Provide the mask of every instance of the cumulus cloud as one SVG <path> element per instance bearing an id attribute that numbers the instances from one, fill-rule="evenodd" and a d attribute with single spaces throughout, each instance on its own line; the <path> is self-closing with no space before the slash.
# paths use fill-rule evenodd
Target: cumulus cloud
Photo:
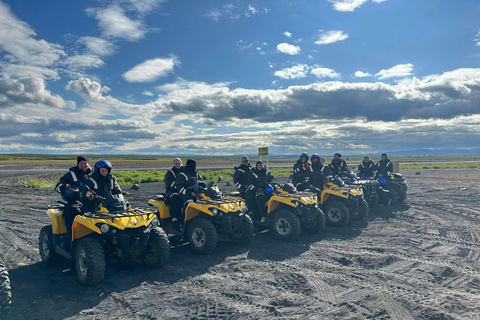
<path id="1" fill-rule="evenodd" d="M 74 55 L 76 56 L 71 56 L 64 59 L 61 63 L 70 69 L 76 70 L 88 68 L 98 68 L 104 65 L 104 64 L 103 60 L 98 57 L 94 55 Z"/>
<path id="2" fill-rule="evenodd" d="M 286 43 L 281 43 L 277 45 L 277 49 L 279 52 L 291 55 L 296 55 L 300 53 L 300 47 Z"/>
<path id="3" fill-rule="evenodd" d="M 131 69 L 123 74 L 122 76 L 126 81 L 131 82 L 151 82 L 161 77 L 165 77 L 170 73 L 174 73 L 174 67 L 180 64 L 177 58 L 173 56 L 169 58 L 159 58 L 147 60 Z"/>
<path id="4" fill-rule="evenodd" d="M 340 74 L 335 72 L 333 69 L 325 68 L 315 68 L 311 70 L 311 73 L 315 75 L 318 78 L 340 78 Z"/>
<path id="5" fill-rule="evenodd" d="M 17 78 L 41 78 L 53 80 L 57 80 L 60 79 L 58 72 L 52 69 L 47 68 L 43 67 L 24 65 L 4 63 L 0 63 L 0 67 L 2 71 L 3 75 L 12 77 Z"/>
<path id="6" fill-rule="evenodd" d="M 301 65 L 297 65 L 290 68 L 286 68 L 275 72 L 274 75 L 283 79 L 291 79 L 304 78 L 308 72 L 309 68 L 309 66 L 305 64 L 299 64 Z"/>
<path id="7" fill-rule="evenodd" d="M 319 40 L 315 42 L 315 44 L 322 45 L 330 44 L 335 42 L 342 41 L 348 38 L 348 34 L 344 34 L 343 31 L 337 30 L 332 30 L 323 32 L 321 29 L 319 37 Z"/>
<path id="8" fill-rule="evenodd" d="M 88 78 L 81 78 L 81 79 L 70 81 L 66 87 L 67 90 L 73 91 L 81 95 L 88 100 L 99 101 L 103 99 L 103 93 L 106 93 L 110 91 L 110 88 L 103 86 L 99 83 Z"/>
<path id="9" fill-rule="evenodd" d="M 374 75 L 380 79 L 386 79 L 396 77 L 404 77 L 408 76 L 413 75 L 413 64 L 408 63 L 410 64 L 400 64 L 393 67 L 389 69 L 384 69 L 378 72 L 378 73 Z"/>
<path id="10" fill-rule="evenodd" d="M 285 35 L 285 36 L 290 38 L 292 35 L 290 32 L 286 31 L 282 34 L 284 35 Z"/>
<path id="11" fill-rule="evenodd" d="M 127 0 L 127 3 L 130 3 L 133 7 L 135 9 L 141 14 L 145 14 L 150 12 L 156 8 L 162 3 L 166 1 L 167 0 Z"/>
<path id="12" fill-rule="evenodd" d="M 246 5 L 239 2 L 229 3 L 224 4 L 219 8 L 215 8 L 209 9 L 205 15 L 208 18 L 214 21 L 218 21 L 222 18 L 228 19 L 234 21 L 239 19 L 243 16 L 248 18 L 261 13 L 265 14 L 271 11 L 267 8 L 263 7 L 251 3 Z"/>
<path id="13" fill-rule="evenodd" d="M 355 77 L 360 77 L 358 78 L 367 77 L 371 77 L 372 75 L 370 73 L 361 71 L 356 71 L 355 73 Z"/>
<path id="14" fill-rule="evenodd" d="M 361 6 L 369 0 L 329 0 L 329 2 L 332 2 L 335 10 L 339 11 L 348 12 L 353 12 L 353 11 Z"/>
<path id="15" fill-rule="evenodd" d="M 143 38 L 148 31 L 141 20 L 133 20 L 128 17 L 127 16 L 122 8 L 118 6 L 110 6 L 106 8 L 91 8 L 87 9 L 87 13 L 93 15 L 97 20 L 104 36 L 109 37 L 113 37 L 132 41 L 136 41 Z"/>
<path id="16" fill-rule="evenodd" d="M 110 41 L 102 38 L 94 37 L 82 37 L 77 41 L 81 44 L 85 45 L 87 54 L 95 55 L 100 56 L 108 56 L 113 54 L 116 48 L 116 46 Z"/>
<path id="17" fill-rule="evenodd" d="M 31 29 L 28 24 L 20 20 L 12 14 L 9 7 L 0 1 L 0 48 L 9 54 L 5 57 L 14 63 L 18 62 L 36 66 L 49 66 L 53 64 L 65 55 L 62 46 L 48 42 L 44 40 L 39 40 L 33 39 L 36 35 L 35 31 Z"/>

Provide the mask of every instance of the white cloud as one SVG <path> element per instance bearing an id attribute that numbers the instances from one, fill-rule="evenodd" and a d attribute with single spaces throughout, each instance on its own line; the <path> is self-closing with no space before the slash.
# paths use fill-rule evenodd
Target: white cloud
<path id="1" fill-rule="evenodd" d="M 369 0 L 329 0 L 329 2 L 332 2 L 335 10 L 339 11 L 348 12 L 352 12 L 357 8 L 361 6 Z"/>
<path id="2" fill-rule="evenodd" d="M 319 32 L 321 32 L 319 36 L 319 40 L 315 42 L 315 44 L 322 45 L 330 44 L 335 42 L 342 41 L 348 38 L 348 34 L 344 34 L 343 31 L 337 30 L 333 30 L 322 32 L 322 30 Z"/>
<path id="3" fill-rule="evenodd" d="M 221 12 L 217 9 L 212 9 L 206 13 L 205 16 L 212 20 L 217 21 L 219 20 L 221 16 Z"/>
<path id="4" fill-rule="evenodd" d="M 14 63 L 18 62 L 38 66 L 50 66 L 60 59 L 65 53 L 62 46 L 50 43 L 44 40 L 37 40 L 33 38 L 37 34 L 32 30 L 28 24 L 16 18 L 11 12 L 9 7 L 0 1 L 0 48 L 10 54 L 5 57 Z"/>
<path id="5" fill-rule="evenodd" d="M 166 1 L 167 0 L 126 0 L 141 14 L 145 14 L 150 12 L 157 7 L 162 3 Z"/>
<path id="6" fill-rule="evenodd" d="M 68 57 L 61 62 L 64 65 L 71 69 L 75 70 L 89 68 L 98 68 L 104 65 L 104 63 L 101 59 L 96 56 L 92 55 L 75 55 L 77 56 L 72 56 Z"/>
<path id="7" fill-rule="evenodd" d="M 340 74 L 335 72 L 333 69 L 325 68 L 316 68 L 311 71 L 312 75 L 313 73 L 316 77 L 321 78 L 340 78 Z"/>
<path id="8" fill-rule="evenodd" d="M 112 42 L 105 39 L 100 38 L 96 37 L 81 37 L 78 42 L 86 46 L 86 50 L 87 54 L 89 54 L 101 56 L 108 56 L 113 54 L 116 48 L 116 47 Z"/>
<path id="9" fill-rule="evenodd" d="M 388 69 L 384 69 L 374 75 L 380 79 L 385 79 L 395 77 L 404 77 L 408 76 L 413 75 L 413 64 L 400 64 Z"/>
<path id="10" fill-rule="evenodd" d="M 376 3 L 380 3 L 388 1 L 389 0 L 372 0 L 372 2 Z"/>
<path id="11" fill-rule="evenodd" d="M 269 12 L 269 8 L 261 8 L 255 4 L 250 4 L 246 5 L 240 2 L 236 2 L 234 3 L 227 3 L 222 5 L 221 8 L 213 8 L 207 11 L 208 12 L 204 15 L 208 18 L 214 21 L 218 21 L 222 18 L 224 18 L 235 21 L 241 18 L 244 16 L 248 18 L 261 13 L 265 14 Z"/>
<path id="12" fill-rule="evenodd" d="M 152 92 L 148 91 L 143 91 L 142 94 L 148 96 L 154 96 L 154 94 Z"/>
<path id="13" fill-rule="evenodd" d="M 359 77 L 360 78 L 365 77 L 369 77 L 373 76 L 369 73 L 368 72 L 356 71 L 355 73 L 355 77 Z"/>
<path id="14" fill-rule="evenodd" d="M 141 20 L 133 20 L 127 17 L 123 9 L 116 6 L 111 6 L 106 8 L 87 9 L 87 13 L 94 15 L 98 22 L 104 36 L 109 37 L 114 37 L 131 41 L 136 41 L 144 37 L 147 31 Z"/>
<path id="15" fill-rule="evenodd" d="M 286 43 L 281 43 L 277 45 L 277 49 L 279 52 L 291 55 L 296 55 L 300 53 L 300 47 Z"/>
<path id="16" fill-rule="evenodd" d="M 53 80 L 59 80 L 60 78 L 58 72 L 54 70 L 48 68 L 33 66 L 14 64 L 4 63 L 0 63 L 0 65 L 3 75 L 18 78 L 23 78 L 27 77 L 36 78 L 41 78 Z"/>
<path id="17" fill-rule="evenodd" d="M 284 36 L 285 34 L 285 36 L 290 38 L 292 35 L 293 34 L 287 31 L 286 30 L 283 34 Z"/>
<path id="18" fill-rule="evenodd" d="M 122 76 L 126 81 L 131 82 L 151 82 L 161 77 L 165 77 L 170 73 L 174 73 L 174 67 L 181 65 L 176 57 L 173 56 L 169 58 L 159 58 L 147 60 L 131 69 L 123 74 Z"/>
<path id="19" fill-rule="evenodd" d="M 283 79 L 293 79 L 304 78 L 308 72 L 309 68 L 309 66 L 305 64 L 299 64 L 301 65 L 297 65 L 290 68 L 286 68 L 275 72 L 274 75 Z"/>

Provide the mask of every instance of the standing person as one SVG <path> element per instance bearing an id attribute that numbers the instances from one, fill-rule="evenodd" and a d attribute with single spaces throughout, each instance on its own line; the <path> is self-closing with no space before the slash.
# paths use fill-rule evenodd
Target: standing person
<path id="1" fill-rule="evenodd" d="M 309 184 L 309 177 L 310 179 L 309 173 L 310 173 L 308 161 L 309 157 L 307 153 L 302 153 L 297 161 L 294 165 L 292 171 L 292 184 L 296 187 L 298 191 L 303 191 L 308 188 Z"/>
<path id="2" fill-rule="evenodd" d="M 341 176 L 346 174 L 347 170 L 347 164 L 345 160 L 341 159 L 341 154 L 339 153 L 335 153 L 334 155 L 334 159 L 331 161 L 330 166 L 331 171 L 333 176 Z"/>
<path id="3" fill-rule="evenodd" d="M 197 166 L 196 161 L 192 159 L 187 159 L 186 166 L 180 167 L 180 172 L 177 176 L 176 181 L 176 188 L 179 194 L 184 205 L 189 202 L 197 200 L 198 192 L 197 183 L 202 182 L 204 186 L 205 184 L 202 177 L 197 171 Z"/>
<path id="4" fill-rule="evenodd" d="M 112 166 L 110 162 L 106 160 L 98 160 L 94 166 L 94 172 L 85 183 L 85 185 L 80 189 L 85 192 L 82 192 L 84 201 L 82 211 L 87 212 L 93 211 L 96 209 L 97 203 L 93 201 L 90 201 L 94 193 L 106 199 L 104 203 L 113 204 L 112 208 L 107 207 L 108 211 L 125 209 L 122 203 L 122 208 L 115 206 L 117 204 L 112 201 L 114 195 L 122 195 L 122 191 L 117 181 L 115 176 L 111 175 Z"/>
<path id="5" fill-rule="evenodd" d="M 182 219 L 182 215 L 181 211 L 182 201 L 180 196 L 176 188 L 176 179 L 179 173 L 182 166 L 182 160 L 179 158 L 175 158 L 173 161 L 173 166 L 170 170 L 166 172 L 165 177 L 165 185 L 166 193 L 169 198 L 169 211 L 172 218 L 172 223 Z"/>
<path id="6" fill-rule="evenodd" d="M 358 167 L 358 171 L 359 177 L 374 177 L 375 175 L 376 170 L 376 166 L 373 162 L 369 157 L 370 156 L 364 156 L 363 160 Z"/>
<path id="7" fill-rule="evenodd" d="M 65 225 L 69 233 L 71 233 L 71 228 L 76 215 L 80 214 L 81 203 L 79 201 L 79 194 L 78 189 L 86 183 L 92 171 L 89 165 L 87 156 L 77 156 L 77 166 L 71 167 L 65 175 L 61 177 L 55 188 L 57 192 L 61 193 L 62 197 L 67 203 L 64 208 L 64 213 Z"/>
<path id="8" fill-rule="evenodd" d="M 252 173 L 249 178 L 249 186 L 247 190 L 247 197 L 249 203 L 255 203 L 255 208 L 249 208 L 253 213 L 254 219 L 261 222 L 261 223 L 265 222 L 267 211 L 265 204 L 268 199 L 272 196 L 274 189 L 271 183 L 275 182 L 274 178 L 266 169 L 263 165 L 263 161 L 257 161 L 256 167 L 252 169 Z"/>
<path id="9" fill-rule="evenodd" d="M 309 186 L 307 190 L 308 191 L 320 193 L 323 188 L 327 178 L 331 176 L 331 171 L 328 165 L 322 164 L 321 159 L 317 153 L 313 153 L 311 157 L 312 163 L 310 167 L 310 177 Z"/>
<path id="10" fill-rule="evenodd" d="M 235 172 L 233 176 L 233 180 L 235 185 L 240 193 L 241 197 L 245 199 L 246 199 L 246 195 L 245 194 L 248 182 L 248 179 L 251 173 L 251 168 L 248 156 L 244 155 L 242 158 L 240 166 L 236 167 L 235 168 Z"/>

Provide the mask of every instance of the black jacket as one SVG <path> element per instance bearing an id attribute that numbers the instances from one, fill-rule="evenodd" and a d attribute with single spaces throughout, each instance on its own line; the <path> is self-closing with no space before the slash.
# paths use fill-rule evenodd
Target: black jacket
<path id="1" fill-rule="evenodd" d="M 103 176 L 98 173 L 93 173 L 85 183 L 85 185 L 81 189 L 88 191 L 88 190 L 93 191 L 98 195 L 104 197 L 111 195 L 122 194 L 122 191 L 117 181 L 115 176 L 111 175 Z M 84 195 L 87 192 L 83 192 Z"/>
<path id="2" fill-rule="evenodd" d="M 179 194 L 185 199 L 193 198 L 191 195 L 197 182 L 200 181 L 204 181 L 200 174 L 196 171 L 188 170 L 186 166 L 182 166 L 179 173 L 176 178 L 176 188 Z"/>
<path id="3" fill-rule="evenodd" d="M 383 161 L 383 160 L 378 161 L 376 166 L 377 172 L 376 174 L 382 174 L 384 178 L 389 179 L 393 174 L 393 165 L 391 161 L 387 158 L 387 159 Z"/>
<path id="4" fill-rule="evenodd" d="M 292 182 L 295 186 L 300 183 L 302 183 L 309 180 L 310 176 L 309 164 L 307 163 L 303 164 L 299 158 L 295 164 L 294 164 L 292 172 Z"/>
<path id="5" fill-rule="evenodd" d="M 260 171 L 255 168 L 254 168 L 250 171 L 252 172 L 250 176 L 249 175 L 248 190 L 250 190 L 256 192 L 259 190 L 263 190 L 267 188 L 269 184 L 274 183 L 275 181 L 274 177 L 264 168 Z"/>
<path id="6" fill-rule="evenodd" d="M 179 173 L 180 173 L 180 169 L 173 166 L 170 170 L 166 172 L 165 177 L 165 188 L 166 192 L 174 190 L 176 190 L 176 179 Z"/>
<path id="7" fill-rule="evenodd" d="M 335 176 L 337 175 L 340 176 L 344 174 L 344 172 L 348 170 L 346 161 L 342 159 L 339 159 L 337 162 L 334 158 L 331 162 L 331 163 L 329 166 L 332 172 L 332 175 Z"/>
<path id="8" fill-rule="evenodd" d="M 330 169 L 329 166 L 321 164 L 322 163 L 318 162 L 316 163 L 312 163 L 309 169 L 310 173 L 310 183 L 314 185 L 315 187 L 320 188 L 324 185 L 326 177 L 331 175 L 332 174 Z"/>
<path id="9" fill-rule="evenodd" d="M 376 167 L 372 160 L 369 160 L 366 164 L 363 160 L 358 167 L 358 173 L 360 177 L 364 174 L 370 177 L 372 177 L 375 175 Z"/>
<path id="10" fill-rule="evenodd" d="M 235 172 L 233 176 L 233 180 L 235 185 L 240 192 L 244 192 L 246 190 L 248 183 L 249 176 L 251 175 L 251 167 L 248 165 L 241 164 L 239 167 L 235 167 Z"/>
<path id="11" fill-rule="evenodd" d="M 64 194 L 67 187 L 67 184 L 74 187 L 78 188 L 85 184 L 85 182 L 89 177 L 92 171 L 88 168 L 86 172 L 82 170 L 76 166 L 69 169 L 69 170 L 65 175 L 61 177 L 54 190 L 63 194 Z"/>

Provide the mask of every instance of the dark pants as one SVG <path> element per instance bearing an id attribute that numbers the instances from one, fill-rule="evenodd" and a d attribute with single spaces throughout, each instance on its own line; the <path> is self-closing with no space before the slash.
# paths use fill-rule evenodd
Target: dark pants
<path id="1" fill-rule="evenodd" d="M 180 221 L 184 220 L 183 219 L 182 208 L 182 200 L 179 194 L 177 193 L 173 193 L 170 195 L 169 204 L 169 212 L 172 218 L 176 218 Z"/>
<path id="2" fill-rule="evenodd" d="M 81 202 L 77 201 L 72 203 L 67 203 L 64 208 L 64 213 L 65 225 L 67 229 L 67 232 L 70 233 L 72 232 L 72 227 L 74 220 L 77 215 L 81 214 L 81 209 L 82 205 Z"/>
<path id="3" fill-rule="evenodd" d="M 246 193 L 246 198 L 247 206 L 252 213 L 252 211 L 254 212 L 253 219 L 256 220 L 261 220 L 261 218 L 266 216 L 267 215 L 267 211 L 266 202 L 270 199 L 271 195 L 268 196 L 262 193 L 256 193 L 255 191 L 249 190 Z"/>

